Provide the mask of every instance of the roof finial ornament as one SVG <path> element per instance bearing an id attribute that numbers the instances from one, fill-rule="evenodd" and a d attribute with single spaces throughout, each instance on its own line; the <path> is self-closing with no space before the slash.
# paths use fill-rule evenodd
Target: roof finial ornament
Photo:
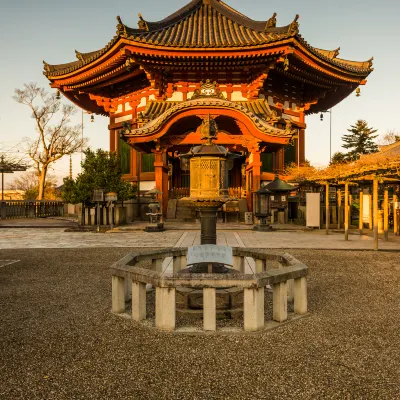
<path id="1" fill-rule="evenodd" d="M 297 22 L 299 18 L 299 14 L 296 14 L 296 16 L 292 23 L 290 24 L 289 28 L 288 33 L 293 36 L 297 34 L 298 34 L 299 30 L 299 23 Z"/>
<path id="2" fill-rule="evenodd" d="M 143 18 L 141 14 L 139 12 L 138 16 L 139 18 L 138 25 L 139 29 L 147 31 L 149 31 L 149 28 L 147 23 Z"/>
<path id="3" fill-rule="evenodd" d="M 118 25 L 117 26 L 117 34 L 123 36 L 127 37 L 127 33 L 126 28 L 121 19 L 120 16 L 117 16 Z"/>
<path id="4" fill-rule="evenodd" d="M 44 68 L 46 73 L 49 73 L 51 69 L 49 64 L 47 63 L 43 60 Z"/>
<path id="5" fill-rule="evenodd" d="M 75 52 L 77 59 L 83 63 L 84 61 L 84 59 L 81 53 L 76 50 L 75 51 Z"/>
<path id="6" fill-rule="evenodd" d="M 270 28 L 275 28 L 277 23 L 277 18 L 276 20 L 277 13 L 274 13 L 272 17 L 268 20 L 265 28 L 267 29 Z"/>
<path id="7" fill-rule="evenodd" d="M 339 55 L 340 49 L 340 47 L 338 47 L 338 48 L 334 50 L 334 53 L 333 58 L 335 58 Z"/>

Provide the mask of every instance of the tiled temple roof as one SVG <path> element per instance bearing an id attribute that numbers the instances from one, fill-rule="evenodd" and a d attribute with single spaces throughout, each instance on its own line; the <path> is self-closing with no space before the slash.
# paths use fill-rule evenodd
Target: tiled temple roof
<path id="1" fill-rule="evenodd" d="M 253 113 L 247 102 L 235 102 L 215 97 L 208 97 L 206 98 L 198 98 L 180 102 L 160 102 L 154 101 L 150 102 L 143 114 L 138 116 L 138 121 L 144 123 L 144 125 L 132 130 L 128 133 L 124 133 L 124 137 L 133 136 L 148 136 L 153 134 L 159 130 L 172 116 L 183 111 L 200 107 L 208 107 L 212 108 L 219 107 L 236 111 L 248 117 L 256 128 L 263 133 L 272 136 L 286 138 L 291 138 L 297 131 L 293 126 L 292 121 L 286 120 L 284 129 L 273 126 L 279 118 L 271 112 L 271 114 L 261 116 Z M 261 102 L 265 100 L 256 100 L 251 103 Z M 266 109 L 270 108 L 266 104 Z"/>
<path id="2" fill-rule="evenodd" d="M 371 60 L 364 62 L 349 61 L 336 58 L 338 50 L 329 51 L 312 47 L 299 35 L 298 28 L 297 15 L 291 24 L 281 27 L 276 27 L 276 13 L 267 21 L 255 21 L 236 11 L 220 0 L 193 0 L 185 6 L 168 17 L 158 22 L 148 22 L 139 14 L 138 28 L 127 27 L 118 16 L 117 35 L 105 47 L 97 51 L 86 53 L 75 52 L 78 60 L 67 64 L 53 65 L 44 62 L 46 76 L 58 76 L 72 72 L 92 62 L 108 51 L 121 38 L 140 43 L 167 48 L 176 47 L 184 49 L 199 48 L 215 49 L 228 48 L 249 48 L 276 42 L 284 39 L 295 38 L 316 56 L 332 64 L 352 72 L 358 72 L 371 71 L 372 64 Z"/>
<path id="3" fill-rule="evenodd" d="M 277 117 L 273 115 L 271 110 L 265 100 L 261 99 L 245 101 L 238 101 L 234 102 L 234 103 L 246 108 L 249 111 L 258 117 L 267 120 L 272 119 Z M 141 117 L 145 120 L 152 120 L 158 117 L 163 114 L 167 111 L 175 106 L 181 102 L 167 101 L 150 101 L 145 109 L 142 113 Z"/>

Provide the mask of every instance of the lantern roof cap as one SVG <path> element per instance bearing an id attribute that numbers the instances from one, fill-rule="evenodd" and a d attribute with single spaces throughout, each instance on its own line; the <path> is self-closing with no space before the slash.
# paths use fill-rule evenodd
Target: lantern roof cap
<path id="1" fill-rule="evenodd" d="M 146 195 L 150 195 L 155 194 L 155 195 L 162 194 L 162 192 L 155 187 L 154 188 L 150 190 L 147 193 L 146 191 Z"/>
<path id="2" fill-rule="evenodd" d="M 279 192 L 290 191 L 294 189 L 294 186 L 290 185 L 284 181 L 282 180 L 277 176 L 276 176 L 274 180 L 265 186 L 265 188 L 272 192 Z"/>
<path id="3" fill-rule="evenodd" d="M 272 192 L 265 186 L 261 186 L 260 189 L 259 189 L 254 193 L 261 194 L 271 194 Z"/>

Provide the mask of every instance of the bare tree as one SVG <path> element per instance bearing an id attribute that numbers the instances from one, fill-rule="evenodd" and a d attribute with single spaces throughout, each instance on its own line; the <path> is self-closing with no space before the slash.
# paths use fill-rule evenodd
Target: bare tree
<path id="1" fill-rule="evenodd" d="M 378 142 L 380 146 L 383 146 L 392 144 L 396 142 L 400 141 L 400 133 L 397 133 L 393 130 L 388 130 L 384 135 L 380 137 Z"/>
<path id="2" fill-rule="evenodd" d="M 37 198 L 39 190 L 38 183 L 38 176 L 36 170 L 30 170 L 23 173 L 8 184 L 6 188 L 13 190 L 20 190 L 24 192 L 24 198 L 27 200 L 34 200 Z M 46 178 L 44 193 L 46 199 L 53 199 L 57 197 L 56 191 L 57 181 L 56 176 L 48 174 Z"/>
<path id="3" fill-rule="evenodd" d="M 32 116 L 36 124 L 37 138 L 27 140 L 27 154 L 32 160 L 38 176 L 38 200 L 43 199 L 47 175 L 50 165 L 60 159 L 65 155 L 70 155 L 81 150 L 87 141 L 81 137 L 81 125 L 71 125 L 70 117 L 76 112 L 75 106 L 62 104 L 55 94 L 48 93 L 45 89 L 38 87 L 36 83 L 30 83 L 24 84 L 24 88 L 15 90 L 14 100 L 21 104 L 26 105 L 32 112 Z M 60 116 L 56 122 L 57 115 Z M 54 124 L 49 124 L 54 121 Z"/>

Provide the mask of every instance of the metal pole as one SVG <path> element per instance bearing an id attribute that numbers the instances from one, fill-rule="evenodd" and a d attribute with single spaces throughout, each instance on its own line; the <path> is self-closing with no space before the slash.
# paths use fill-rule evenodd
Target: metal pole
<path id="1" fill-rule="evenodd" d="M 4 171 L 2 171 L 2 201 L 4 201 Z"/>
<path id="2" fill-rule="evenodd" d="M 83 147 L 84 129 L 84 113 L 82 108 L 81 123 L 82 127 L 81 132 L 81 173 L 82 171 L 83 153 Z"/>
<path id="3" fill-rule="evenodd" d="M 332 109 L 329 111 L 330 115 L 330 164 L 332 160 Z"/>

